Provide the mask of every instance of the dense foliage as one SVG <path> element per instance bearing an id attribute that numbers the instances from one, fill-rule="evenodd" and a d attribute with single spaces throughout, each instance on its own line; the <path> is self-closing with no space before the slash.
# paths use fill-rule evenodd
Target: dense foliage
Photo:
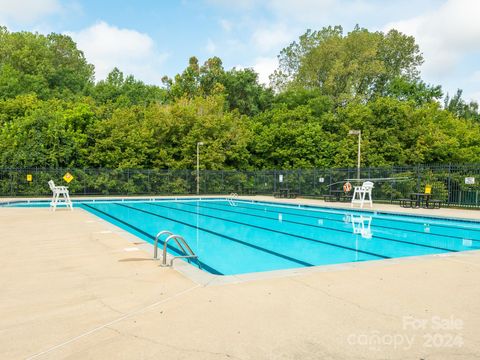
<path id="1" fill-rule="evenodd" d="M 443 95 L 440 87 L 425 84 L 418 74 L 423 59 L 415 40 L 394 30 L 384 33 L 357 28 L 345 35 L 340 27 L 330 27 L 317 31 L 308 31 L 279 54 L 279 68 L 272 76 L 272 89 L 259 84 L 257 74 L 251 69 L 224 70 L 221 59 L 214 57 L 202 64 L 193 56 L 184 71 L 173 78 L 164 77 L 162 86 L 147 85 L 115 68 L 105 80 L 95 83 L 93 67 L 68 36 L 53 34 L 47 36 L 26 32 L 12 33 L 0 27 L 0 167 L 40 167 L 184 169 L 194 168 L 196 143 L 203 140 L 202 169 L 256 169 L 334 167 L 353 166 L 356 161 L 356 137 L 347 135 L 350 129 L 362 129 L 362 163 L 367 166 L 381 166 L 426 163 L 471 162 L 480 161 L 480 117 L 477 104 L 464 102 L 461 91 L 451 97 Z"/>

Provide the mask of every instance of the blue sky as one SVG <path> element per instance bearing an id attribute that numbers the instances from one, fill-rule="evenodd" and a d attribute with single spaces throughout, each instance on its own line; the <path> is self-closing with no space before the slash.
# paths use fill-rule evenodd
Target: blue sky
<path id="1" fill-rule="evenodd" d="M 416 38 L 426 59 L 422 69 L 422 78 L 429 83 L 442 85 L 445 92 L 454 93 L 458 87 L 463 89 L 465 98 L 480 101 L 480 20 L 480 0 L 418 0 L 414 3 L 409 1 L 351 0 L 170 0 L 104 1 L 84 0 L 0 0 L 0 22 L 12 31 L 26 30 L 44 33 L 55 32 L 70 34 L 85 53 L 88 61 L 95 65 L 97 81 L 102 79 L 114 66 L 148 83 L 159 84 L 163 75 L 172 76 L 184 69 L 190 56 L 195 55 L 202 62 L 214 55 L 222 59 L 225 67 L 253 67 L 266 82 L 269 74 L 276 68 L 276 57 L 281 50 L 309 28 L 318 29 L 330 25 L 342 25 L 345 31 L 351 30 L 356 24 L 374 31 L 395 28 Z"/>

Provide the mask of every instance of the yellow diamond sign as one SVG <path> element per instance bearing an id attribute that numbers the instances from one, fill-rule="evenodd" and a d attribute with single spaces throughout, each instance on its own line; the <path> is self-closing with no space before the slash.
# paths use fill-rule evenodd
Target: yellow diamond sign
<path id="1" fill-rule="evenodd" d="M 63 179 L 68 183 L 69 183 L 74 179 L 73 175 L 68 172 L 64 175 Z"/>

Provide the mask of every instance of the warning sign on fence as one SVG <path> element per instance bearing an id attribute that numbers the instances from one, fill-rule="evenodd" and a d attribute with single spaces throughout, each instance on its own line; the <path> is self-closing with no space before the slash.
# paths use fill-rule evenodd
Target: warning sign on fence
<path id="1" fill-rule="evenodd" d="M 68 183 L 69 183 L 74 179 L 73 175 L 68 172 L 64 175 L 63 179 Z"/>
<path id="2" fill-rule="evenodd" d="M 471 185 L 475 184 L 475 178 L 473 177 L 466 177 L 465 180 L 465 184 Z"/>
<path id="3" fill-rule="evenodd" d="M 27 174 L 26 177 L 27 182 L 32 182 L 33 179 L 32 174 Z"/>

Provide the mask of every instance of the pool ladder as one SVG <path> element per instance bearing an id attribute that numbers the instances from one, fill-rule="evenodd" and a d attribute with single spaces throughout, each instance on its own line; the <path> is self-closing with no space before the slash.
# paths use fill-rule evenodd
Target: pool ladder
<path id="1" fill-rule="evenodd" d="M 160 265 L 164 267 L 168 266 L 172 267 L 175 259 L 183 258 L 190 259 L 197 259 L 198 261 L 198 256 L 196 255 L 182 236 L 173 234 L 173 233 L 167 230 L 163 230 L 158 233 L 155 238 L 154 247 L 154 259 L 158 259 L 158 243 L 162 235 L 169 235 L 164 242 L 163 247 L 162 261 Z M 181 256 L 174 256 L 170 261 L 170 265 L 167 264 L 167 248 L 168 244 L 171 239 L 175 241 L 178 247 L 185 255 Z"/>
<path id="2" fill-rule="evenodd" d="M 238 198 L 238 194 L 236 193 L 231 193 L 229 197 L 227 197 L 227 199 L 228 203 L 232 206 L 237 206 L 237 205 L 234 200 Z"/>

